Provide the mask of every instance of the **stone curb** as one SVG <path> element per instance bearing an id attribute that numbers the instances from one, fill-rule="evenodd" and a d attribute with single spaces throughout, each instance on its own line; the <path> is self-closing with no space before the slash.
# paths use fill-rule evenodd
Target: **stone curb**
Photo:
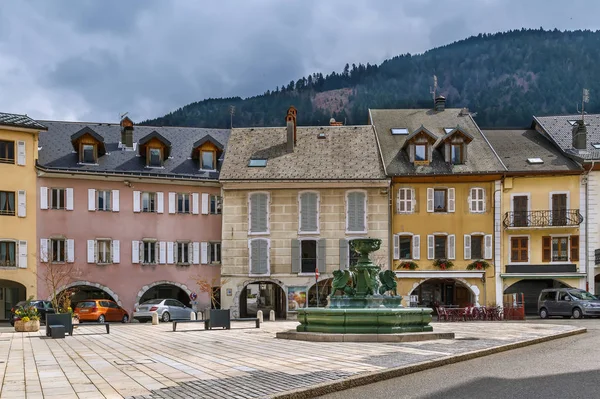
<path id="1" fill-rule="evenodd" d="M 511 350 L 566 337 L 586 333 L 587 328 L 578 328 L 573 330 L 557 334 L 499 346 L 446 357 L 439 359 L 417 363 L 412 365 L 399 367 L 367 373 L 363 373 L 338 381 L 323 383 L 305 388 L 301 388 L 269 396 L 268 399 L 307 399 L 385 380 L 443 366 Z"/>

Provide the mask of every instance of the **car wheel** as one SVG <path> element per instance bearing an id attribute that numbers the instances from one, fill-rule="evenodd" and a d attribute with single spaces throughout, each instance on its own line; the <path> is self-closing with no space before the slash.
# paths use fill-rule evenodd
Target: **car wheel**
<path id="1" fill-rule="evenodd" d="M 163 312 L 162 317 L 162 321 L 165 322 L 169 322 L 170 320 L 170 314 L 167 312 Z"/>
<path id="2" fill-rule="evenodd" d="M 129 322 L 129 318 L 127 314 L 124 314 L 122 319 L 122 323 L 127 323 Z"/>
<path id="3" fill-rule="evenodd" d="M 105 317 L 104 315 L 100 315 L 98 319 L 98 322 L 101 323 L 105 323 Z"/>
<path id="4" fill-rule="evenodd" d="M 539 312 L 539 315 L 541 319 L 547 319 L 548 317 L 548 313 L 546 308 L 541 308 Z"/>
<path id="5" fill-rule="evenodd" d="M 574 308 L 572 312 L 572 315 L 574 319 L 579 319 L 583 318 L 583 316 L 582 312 L 580 308 Z"/>

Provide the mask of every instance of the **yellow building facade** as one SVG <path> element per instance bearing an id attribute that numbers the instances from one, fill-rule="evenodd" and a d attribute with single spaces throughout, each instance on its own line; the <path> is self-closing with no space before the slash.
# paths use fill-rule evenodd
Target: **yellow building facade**
<path id="1" fill-rule="evenodd" d="M 46 130 L 45 127 L 25 116 L 0 113 L 0 275 L 0 320 L 9 318 L 9 311 L 17 302 L 36 295 L 37 289 L 36 260 L 37 247 L 36 232 L 36 161 L 38 157 L 38 135 L 40 130 Z"/>

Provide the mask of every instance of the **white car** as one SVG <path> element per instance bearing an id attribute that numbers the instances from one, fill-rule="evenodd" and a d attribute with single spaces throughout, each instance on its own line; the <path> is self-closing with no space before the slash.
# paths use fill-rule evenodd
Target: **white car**
<path id="1" fill-rule="evenodd" d="M 168 322 L 171 320 L 190 320 L 190 314 L 194 311 L 176 299 L 151 299 L 137 306 L 133 314 L 133 319 L 143 323 L 151 321 L 153 312 L 158 313 L 159 319 L 164 322 Z"/>

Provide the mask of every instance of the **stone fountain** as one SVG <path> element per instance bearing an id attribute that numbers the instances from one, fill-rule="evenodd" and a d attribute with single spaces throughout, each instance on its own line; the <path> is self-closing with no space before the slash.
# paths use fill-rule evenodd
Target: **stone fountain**
<path id="1" fill-rule="evenodd" d="M 361 254 L 358 262 L 348 270 L 335 270 L 332 286 L 332 292 L 328 299 L 328 306 L 324 308 L 306 308 L 298 310 L 298 320 L 300 324 L 295 331 L 303 332 L 349 334 L 385 334 L 415 332 L 430 332 L 434 329 L 429 325 L 432 319 L 432 308 L 404 308 L 401 304 L 402 297 L 396 294 L 396 283 L 394 271 L 389 270 L 383 271 L 370 260 L 369 254 L 379 249 L 381 244 L 381 239 L 366 238 L 352 240 L 350 244 L 353 250 Z"/>

